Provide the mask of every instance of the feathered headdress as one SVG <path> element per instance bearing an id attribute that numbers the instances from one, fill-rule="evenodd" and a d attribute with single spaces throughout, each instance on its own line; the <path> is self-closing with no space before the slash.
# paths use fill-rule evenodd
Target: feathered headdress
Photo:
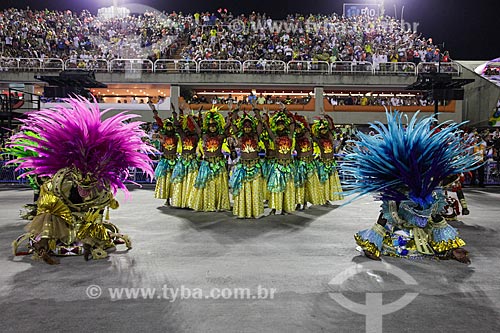
<path id="1" fill-rule="evenodd" d="M 469 171 L 479 167 L 481 162 L 479 156 L 472 154 L 468 149 L 469 142 L 463 142 L 459 128 L 463 123 L 459 124 L 449 121 L 437 125 L 437 129 L 432 127 L 434 118 L 430 117 L 417 120 L 418 112 L 408 121 L 408 117 L 399 112 L 386 112 L 387 120 L 387 126 L 379 122 L 369 124 L 376 134 L 372 135 L 357 133 L 357 141 L 349 141 L 354 144 L 345 157 L 341 167 L 341 172 L 346 178 L 345 187 L 347 195 L 358 194 L 353 200 L 368 193 L 377 193 L 376 198 L 384 200 L 394 200 L 398 202 L 405 200 L 412 200 L 415 204 L 424 209 L 429 208 L 435 201 L 432 195 L 434 191 L 447 176 Z M 407 129 L 403 123 L 403 118 L 406 119 Z"/>
<path id="2" fill-rule="evenodd" d="M 286 129 L 290 128 L 290 123 L 291 121 L 289 117 L 283 110 L 278 110 L 270 119 L 270 127 L 273 132 L 275 132 L 277 128 L 277 123 L 281 121 L 284 123 Z"/>
<path id="3" fill-rule="evenodd" d="M 195 116 L 190 117 L 187 115 L 182 115 L 180 116 L 181 120 L 182 129 L 186 131 L 195 132 L 196 128 L 193 117 Z"/>
<path id="4" fill-rule="evenodd" d="M 237 121 L 236 124 L 238 131 L 238 136 L 241 136 L 243 133 L 243 127 L 245 122 L 250 122 L 252 128 L 255 132 L 257 130 L 257 126 L 258 122 L 256 118 L 246 112 L 244 112 Z"/>
<path id="5" fill-rule="evenodd" d="M 21 133 L 13 136 L 13 141 L 19 146 L 35 152 L 38 156 L 21 157 L 12 162 L 19 163 L 18 168 L 29 169 L 24 175 L 33 174 L 44 176 L 51 176 L 63 168 L 72 168 L 79 172 L 83 178 L 91 178 L 96 180 L 99 186 L 104 187 L 109 186 L 114 193 L 120 188 L 126 193 L 128 192 L 124 184 L 129 174 L 128 167 L 135 167 L 146 173 L 149 177 L 153 178 L 152 162 L 147 155 L 157 151 L 141 139 L 146 135 L 140 126 L 143 122 L 129 121 L 139 116 L 122 112 L 103 121 L 102 117 L 110 110 L 100 111 L 96 102 L 90 102 L 82 97 L 64 99 L 68 105 L 29 113 L 27 119 L 21 120 L 24 124 Z M 29 136 L 28 131 L 38 133 L 40 138 Z M 22 143 L 22 140 L 28 140 L 36 143 Z"/>
<path id="6" fill-rule="evenodd" d="M 10 138 L 15 141 L 8 142 L 6 146 L 3 150 L 2 155 L 8 155 L 13 159 L 6 163 L 14 166 L 18 163 L 15 162 L 25 158 L 38 156 L 37 152 L 32 149 L 38 146 L 36 142 L 27 138 L 31 137 L 39 139 L 40 137 L 39 135 L 31 131 L 27 131 L 22 139 L 19 135 Z M 27 175 L 29 182 L 30 186 L 34 189 L 38 189 L 39 185 L 36 179 L 36 175 Z"/>
<path id="7" fill-rule="evenodd" d="M 225 124 L 225 120 L 223 116 L 219 111 L 219 107 L 213 106 L 210 110 L 205 113 L 203 119 L 203 132 L 208 132 L 208 127 L 212 124 L 216 124 L 217 128 L 217 132 L 220 134 L 224 134 Z"/>
<path id="8" fill-rule="evenodd" d="M 315 119 L 313 124 L 311 128 L 311 130 L 314 136 L 318 136 L 321 130 L 326 129 L 330 130 L 330 125 L 328 121 L 325 119 Z"/>
<path id="9" fill-rule="evenodd" d="M 14 164 L 13 162 L 22 158 L 38 156 L 37 152 L 32 149 L 38 147 L 37 143 L 33 141 L 33 138 L 40 139 L 39 135 L 31 131 L 26 131 L 22 137 L 18 134 L 11 137 L 12 141 L 8 142 L 3 150 L 2 154 L 10 155 L 15 158 L 15 160 L 9 161 L 8 164 Z"/>
<path id="10" fill-rule="evenodd" d="M 160 134 L 166 134 L 166 128 L 169 126 L 173 128 L 174 126 L 174 121 L 173 117 L 170 117 L 163 120 L 163 127 L 159 130 Z"/>
<path id="11" fill-rule="evenodd" d="M 308 126 L 307 118 L 301 115 L 296 114 L 295 116 L 294 114 L 295 123 L 298 127 L 305 128 L 309 127 Z"/>

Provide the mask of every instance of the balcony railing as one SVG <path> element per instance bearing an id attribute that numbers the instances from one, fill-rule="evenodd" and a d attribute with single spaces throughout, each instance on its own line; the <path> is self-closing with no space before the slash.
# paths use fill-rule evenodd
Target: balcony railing
<path id="1" fill-rule="evenodd" d="M 287 73 L 287 65 L 284 61 L 274 60 L 247 60 L 243 62 L 243 72 L 253 74 L 253 73 L 276 74 L 283 73 Z"/>
<path id="2" fill-rule="evenodd" d="M 228 73 L 242 73 L 242 62 L 235 60 L 202 60 L 198 62 L 198 72 L 201 73 L 207 72 Z"/>
<path id="3" fill-rule="evenodd" d="M 390 62 L 380 63 L 340 61 L 330 63 L 325 61 L 298 61 L 294 60 L 287 63 L 279 60 L 247 60 L 243 62 L 236 60 L 202 60 L 198 61 L 177 59 L 158 59 L 154 63 L 148 59 L 69 59 L 65 61 L 55 58 L 0 58 L 0 71 L 28 71 L 37 72 L 71 70 L 88 70 L 105 73 L 164 73 L 169 74 L 186 73 L 233 73 L 262 74 L 302 74 L 339 75 L 384 75 L 415 76 L 422 73 L 440 72 L 460 76 L 462 72 L 461 65 L 455 62 L 437 63 L 421 63 L 417 64 L 409 62 Z"/>

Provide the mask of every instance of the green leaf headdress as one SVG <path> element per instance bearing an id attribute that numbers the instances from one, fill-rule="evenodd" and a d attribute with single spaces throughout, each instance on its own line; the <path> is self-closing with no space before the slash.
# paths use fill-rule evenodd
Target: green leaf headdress
<path id="1" fill-rule="evenodd" d="M 253 116 L 245 112 L 237 121 L 236 125 L 237 125 L 238 132 L 237 135 L 240 136 L 243 134 L 243 127 L 245 122 L 248 121 L 250 122 L 252 127 L 253 131 L 256 131 L 257 129 L 257 123 L 258 125 L 257 119 Z"/>
<path id="2" fill-rule="evenodd" d="M 281 111 L 277 111 L 270 119 L 270 127 L 273 132 L 275 132 L 277 129 L 277 124 L 279 121 L 283 121 L 286 129 L 289 129 L 290 125 L 290 119 L 286 113 L 284 111 L 280 110 Z"/>
<path id="3" fill-rule="evenodd" d="M 203 123 L 203 133 L 207 133 L 210 125 L 215 123 L 217 127 L 217 131 L 220 135 L 224 133 L 225 125 L 225 120 L 223 116 L 219 111 L 219 108 L 215 106 L 214 105 L 211 109 L 204 114 Z"/>
<path id="4" fill-rule="evenodd" d="M 326 129 L 330 130 L 330 125 L 327 120 L 323 119 L 316 119 L 313 124 L 311 128 L 311 130 L 314 136 L 318 136 L 321 130 Z"/>

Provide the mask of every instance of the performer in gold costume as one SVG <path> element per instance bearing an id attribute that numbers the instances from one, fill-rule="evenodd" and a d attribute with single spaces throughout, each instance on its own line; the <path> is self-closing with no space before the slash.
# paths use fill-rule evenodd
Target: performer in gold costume
<path id="1" fill-rule="evenodd" d="M 28 242 L 28 253 L 33 252 L 48 264 L 59 263 L 52 255 L 76 255 L 83 254 L 86 261 L 90 258 L 99 259 L 107 256 L 107 250 L 123 242 L 131 249 L 130 239 L 119 232 L 116 226 L 109 222 L 109 212 L 104 219 L 105 209 L 118 208 L 118 203 L 113 197 L 119 188 L 128 194 L 124 183 L 128 177 L 129 168 L 140 168 L 152 178 L 153 172 L 148 154 L 154 153 L 155 149 L 142 141 L 145 134 L 140 127 L 141 122 L 127 122 L 138 116 L 121 113 L 102 121 L 102 116 L 106 111 L 101 112 L 97 103 L 92 103 L 80 97 L 64 100 L 69 106 L 60 106 L 54 109 L 37 111 L 29 114 L 22 127 L 23 131 L 11 139 L 14 144 L 18 144 L 27 138 L 26 133 L 32 131 L 39 134 L 39 138 L 29 137 L 33 144 L 24 143 L 25 150 L 32 150 L 35 154 L 12 161 L 19 164 L 18 168 L 30 170 L 25 173 L 49 178 L 42 186 L 37 203 L 36 215 L 26 228 L 26 233 L 13 242 L 13 253 L 18 254 L 19 247 L 24 241 Z"/>

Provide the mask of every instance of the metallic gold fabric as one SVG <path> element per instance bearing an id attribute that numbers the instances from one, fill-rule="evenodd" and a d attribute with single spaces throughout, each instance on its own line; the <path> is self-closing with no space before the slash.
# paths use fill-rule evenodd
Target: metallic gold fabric
<path id="1" fill-rule="evenodd" d="M 363 250 L 371 253 L 377 257 L 380 257 L 381 253 L 378 249 L 377 246 L 367 240 L 364 240 L 360 238 L 358 234 L 355 234 L 354 237 L 356 242 Z"/>
<path id="2" fill-rule="evenodd" d="M 341 200 L 344 198 L 342 194 L 341 195 L 342 189 L 338 173 L 337 171 L 334 171 L 322 185 L 323 189 L 323 192 L 326 200 L 334 201 Z"/>
<path id="3" fill-rule="evenodd" d="M 195 171 L 190 172 L 183 178 L 181 182 L 174 183 L 172 196 L 171 195 L 172 203 L 171 201 L 172 206 L 181 208 L 185 208 L 189 207 L 189 199 L 190 195 L 194 188 L 194 185 L 197 174 L 197 170 L 193 170 Z"/>
<path id="4" fill-rule="evenodd" d="M 416 248 L 419 253 L 421 253 L 429 255 L 433 255 L 435 253 L 434 252 L 429 244 L 429 236 L 427 232 L 420 228 L 416 227 L 412 229 L 413 234 Z"/>
<path id="5" fill-rule="evenodd" d="M 233 208 L 233 214 L 241 218 L 257 218 L 263 215 L 264 211 L 262 185 L 263 180 L 260 176 L 248 181 L 243 181 L 238 195 L 233 196 L 234 203 Z"/>
<path id="6" fill-rule="evenodd" d="M 465 241 L 462 239 L 458 237 L 454 238 L 456 239 L 451 240 L 438 242 L 438 243 L 431 241 L 430 244 L 435 251 L 438 252 L 442 252 L 462 247 L 466 245 Z"/>
<path id="7" fill-rule="evenodd" d="M 286 181 L 285 190 L 282 192 L 270 192 L 269 195 L 270 198 L 269 203 L 269 208 L 281 211 L 291 212 L 295 211 L 296 207 L 295 189 L 294 182 L 293 178 L 291 178 Z"/>
<path id="8" fill-rule="evenodd" d="M 95 211 L 90 211 L 85 214 L 84 218 L 84 222 L 80 228 L 77 233 L 77 238 L 83 240 L 89 239 L 103 241 L 109 241 L 110 239 L 108 231 L 102 222 L 102 217 L 99 210 Z"/>
<path id="9" fill-rule="evenodd" d="M 66 242 L 70 241 L 71 227 L 73 223 L 73 218 L 70 210 L 62 201 L 51 193 L 44 190 L 44 194 L 39 198 L 37 214 L 34 218 L 25 228 L 26 231 L 32 235 L 43 238 L 50 239 L 59 239 Z"/>
<path id="10" fill-rule="evenodd" d="M 213 178 L 207 181 L 205 186 L 201 188 L 192 187 L 188 190 L 190 194 L 188 207 L 189 207 L 197 211 L 213 211 L 230 210 L 229 191 L 228 175 L 226 170 L 224 169 Z"/>
<path id="11" fill-rule="evenodd" d="M 174 185 L 171 181 L 171 178 L 172 172 L 166 172 L 165 176 L 160 176 L 157 180 L 155 188 L 155 198 L 160 199 L 167 199 L 171 198 L 174 192 Z"/>

